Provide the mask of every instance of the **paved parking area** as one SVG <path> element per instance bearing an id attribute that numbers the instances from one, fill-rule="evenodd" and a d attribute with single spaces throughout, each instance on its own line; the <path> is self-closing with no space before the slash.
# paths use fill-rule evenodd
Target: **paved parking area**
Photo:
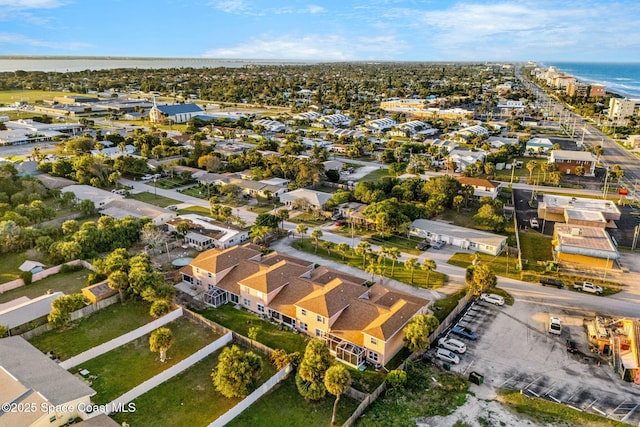
<path id="1" fill-rule="evenodd" d="M 459 324 L 467 327 L 479 334 L 476 342 L 455 336 L 467 344 L 467 352 L 460 357 L 461 363 L 450 368 L 466 376 L 473 370 L 484 376 L 484 384 L 494 389 L 503 388 L 518 390 L 529 395 L 568 405 L 580 410 L 594 413 L 636 425 L 640 424 L 640 386 L 622 381 L 605 362 L 600 365 L 598 356 L 589 352 L 584 319 L 591 319 L 591 313 L 580 313 L 549 305 L 515 301 L 513 306 L 498 307 L 488 303 L 473 303 L 460 318 Z M 548 334 L 547 329 L 550 315 L 562 318 L 563 328 L 560 336 Z M 566 339 L 577 341 L 579 352 L 572 354 L 566 351 Z M 432 349 L 428 355 L 433 356 Z"/>

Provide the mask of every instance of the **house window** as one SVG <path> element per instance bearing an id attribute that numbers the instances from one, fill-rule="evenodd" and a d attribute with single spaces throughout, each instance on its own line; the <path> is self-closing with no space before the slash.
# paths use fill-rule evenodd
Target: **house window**
<path id="1" fill-rule="evenodd" d="M 301 314 L 302 316 L 306 316 L 307 313 L 305 309 L 301 309 Z"/>
<path id="2" fill-rule="evenodd" d="M 201 280 L 197 280 L 196 283 L 197 286 L 202 286 L 202 282 Z"/>
<path id="3" fill-rule="evenodd" d="M 372 337 L 370 339 L 370 343 L 373 345 L 377 345 L 377 339 L 376 339 Z"/>
<path id="4" fill-rule="evenodd" d="M 247 307 L 251 307 L 251 302 L 250 300 L 245 298 L 243 301 L 243 304 Z"/>
<path id="5" fill-rule="evenodd" d="M 210 271 L 208 274 L 209 279 L 210 278 L 212 277 L 212 273 Z"/>
<path id="6" fill-rule="evenodd" d="M 324 318 L 322 316 L 318 315 L 317 316 L 317 322 L 322 323 L 324 323 Z"/>
<path id="7" fill-rule="evenodd" d="M 237 295 L 233 294 L 231 294 L 231 302 L 237 304 L 239 301 L 239 297 Z"/>
<path id="8" fill-rule="evenodd" d="M 259 311 L 257 312 L 264 313 L 265 310 L 263 305 L 258 303 L 257 305 L 257 309 Z"/>
<path id="9" fill-rule="evenodd" d="M 373 360 L 374 362 L 378 362 L 379 358 L 379 357 L 378 353 L 371 351 L 369 351 L 369 359 Z"/>
<path id="10" fill-rule="evenodd" d="M 196 268 L 196 272 L 199 273 L 200 271 L 200 269 L 198 268 Z"/>
<path id="11" fill-rule="evenodd" d="M 325 336 L 325 332 L 323 330 L 316 328 L 315 332 L 315 336 L 320 338 Z"/>
<path id="12" fill-rule="evenodd" d="M 305 331 L 309 330 L 308 329 L 307 324 L 303 322 L 300 322 L 299 326 L 300 330 Z"/>

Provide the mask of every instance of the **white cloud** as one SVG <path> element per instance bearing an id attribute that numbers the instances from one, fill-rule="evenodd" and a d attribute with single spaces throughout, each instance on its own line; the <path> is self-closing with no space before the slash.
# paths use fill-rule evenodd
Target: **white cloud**
<path id="1" fill-rule="evenodd" d="M 226 13 L 239 14 L 247 12 L 251 10 L 250 4 L 244 0 L 215 0 L 210 3 L 213 7 Z"/>
<path id="2" fill-rule="evenodd" d="M 408 43 L 399 39 L 394 35 L 376 35 L 371 37 L 363 36 L 346 37 L 334 34 L 310 34 L 302 36 L 295 34 L 278 35 L 264 34 L 258 37 L 253 37 L 235 46 L 211 49 L 202 56 L 214 58 L 276 59 L 290 59 L 328 61 L 343 61 L 367 58 L 392 59 L 394 55 L 400 53 L 409 47 Z"/>
<path id="3" fill-rule="evenodd" d="M 308 5 L 308 12 L 314 14 L 318 13 L 322 13 L 326 11 L 327 10 L 323 7 L 318 5 L 317 5 L 312 4 Z"/>
<path id="4" fill-rule="evenodd" d="M 56 0 L 0 0 L 0 7 L 4 7 L 9 8 L 13 10 L 36 9 L 50 9 L 59 7 L 64 5 L 66 3 L 64 1 Z"/>
<path id="5" fill-rule="evenodd" d="M 21 34 L 11 33 L 0 33 L 0 46 L 5 45 L 19 45 L 23 46 L 25 45 L 37 47 L 42 47 L 54 49 L 74 51 L 84 49 L 91 47 L 91 45 L 83 42 L 56 42 L 34 39 Z"/>

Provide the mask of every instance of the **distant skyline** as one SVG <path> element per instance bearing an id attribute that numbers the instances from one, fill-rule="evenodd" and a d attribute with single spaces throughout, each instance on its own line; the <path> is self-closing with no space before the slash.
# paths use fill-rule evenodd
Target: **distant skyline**
<path id="1" fill-rule="evenodd" d="M 349 1 L 241 0 L 0 0 L 0 55 L 40 55 L 304 60 L 311 61 L 528 61 L 640 62 L 640 3 L 636 0 L 536 1 L 483 1 L 359 0 Z"/>

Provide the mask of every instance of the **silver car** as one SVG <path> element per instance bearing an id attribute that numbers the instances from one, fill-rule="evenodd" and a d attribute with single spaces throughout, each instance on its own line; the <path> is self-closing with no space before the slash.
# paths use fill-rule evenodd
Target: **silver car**
<path id="1" fill-rule="evenodd" d="M 460 361 L 459 357 L 451 351 L 444 348 L 438 348 L 436 352 L 436 357 L 441 360 L 445 362 L 456 364 L 458 364 Z"/>
<path id="2" fill-rule="evenodd" d="M 454 338 L 443 337 L 439 339 L 438 344 L 441 347 L 457 353 L 462 354 L 466 352 L 466 344 L 461 341 Z"/>

